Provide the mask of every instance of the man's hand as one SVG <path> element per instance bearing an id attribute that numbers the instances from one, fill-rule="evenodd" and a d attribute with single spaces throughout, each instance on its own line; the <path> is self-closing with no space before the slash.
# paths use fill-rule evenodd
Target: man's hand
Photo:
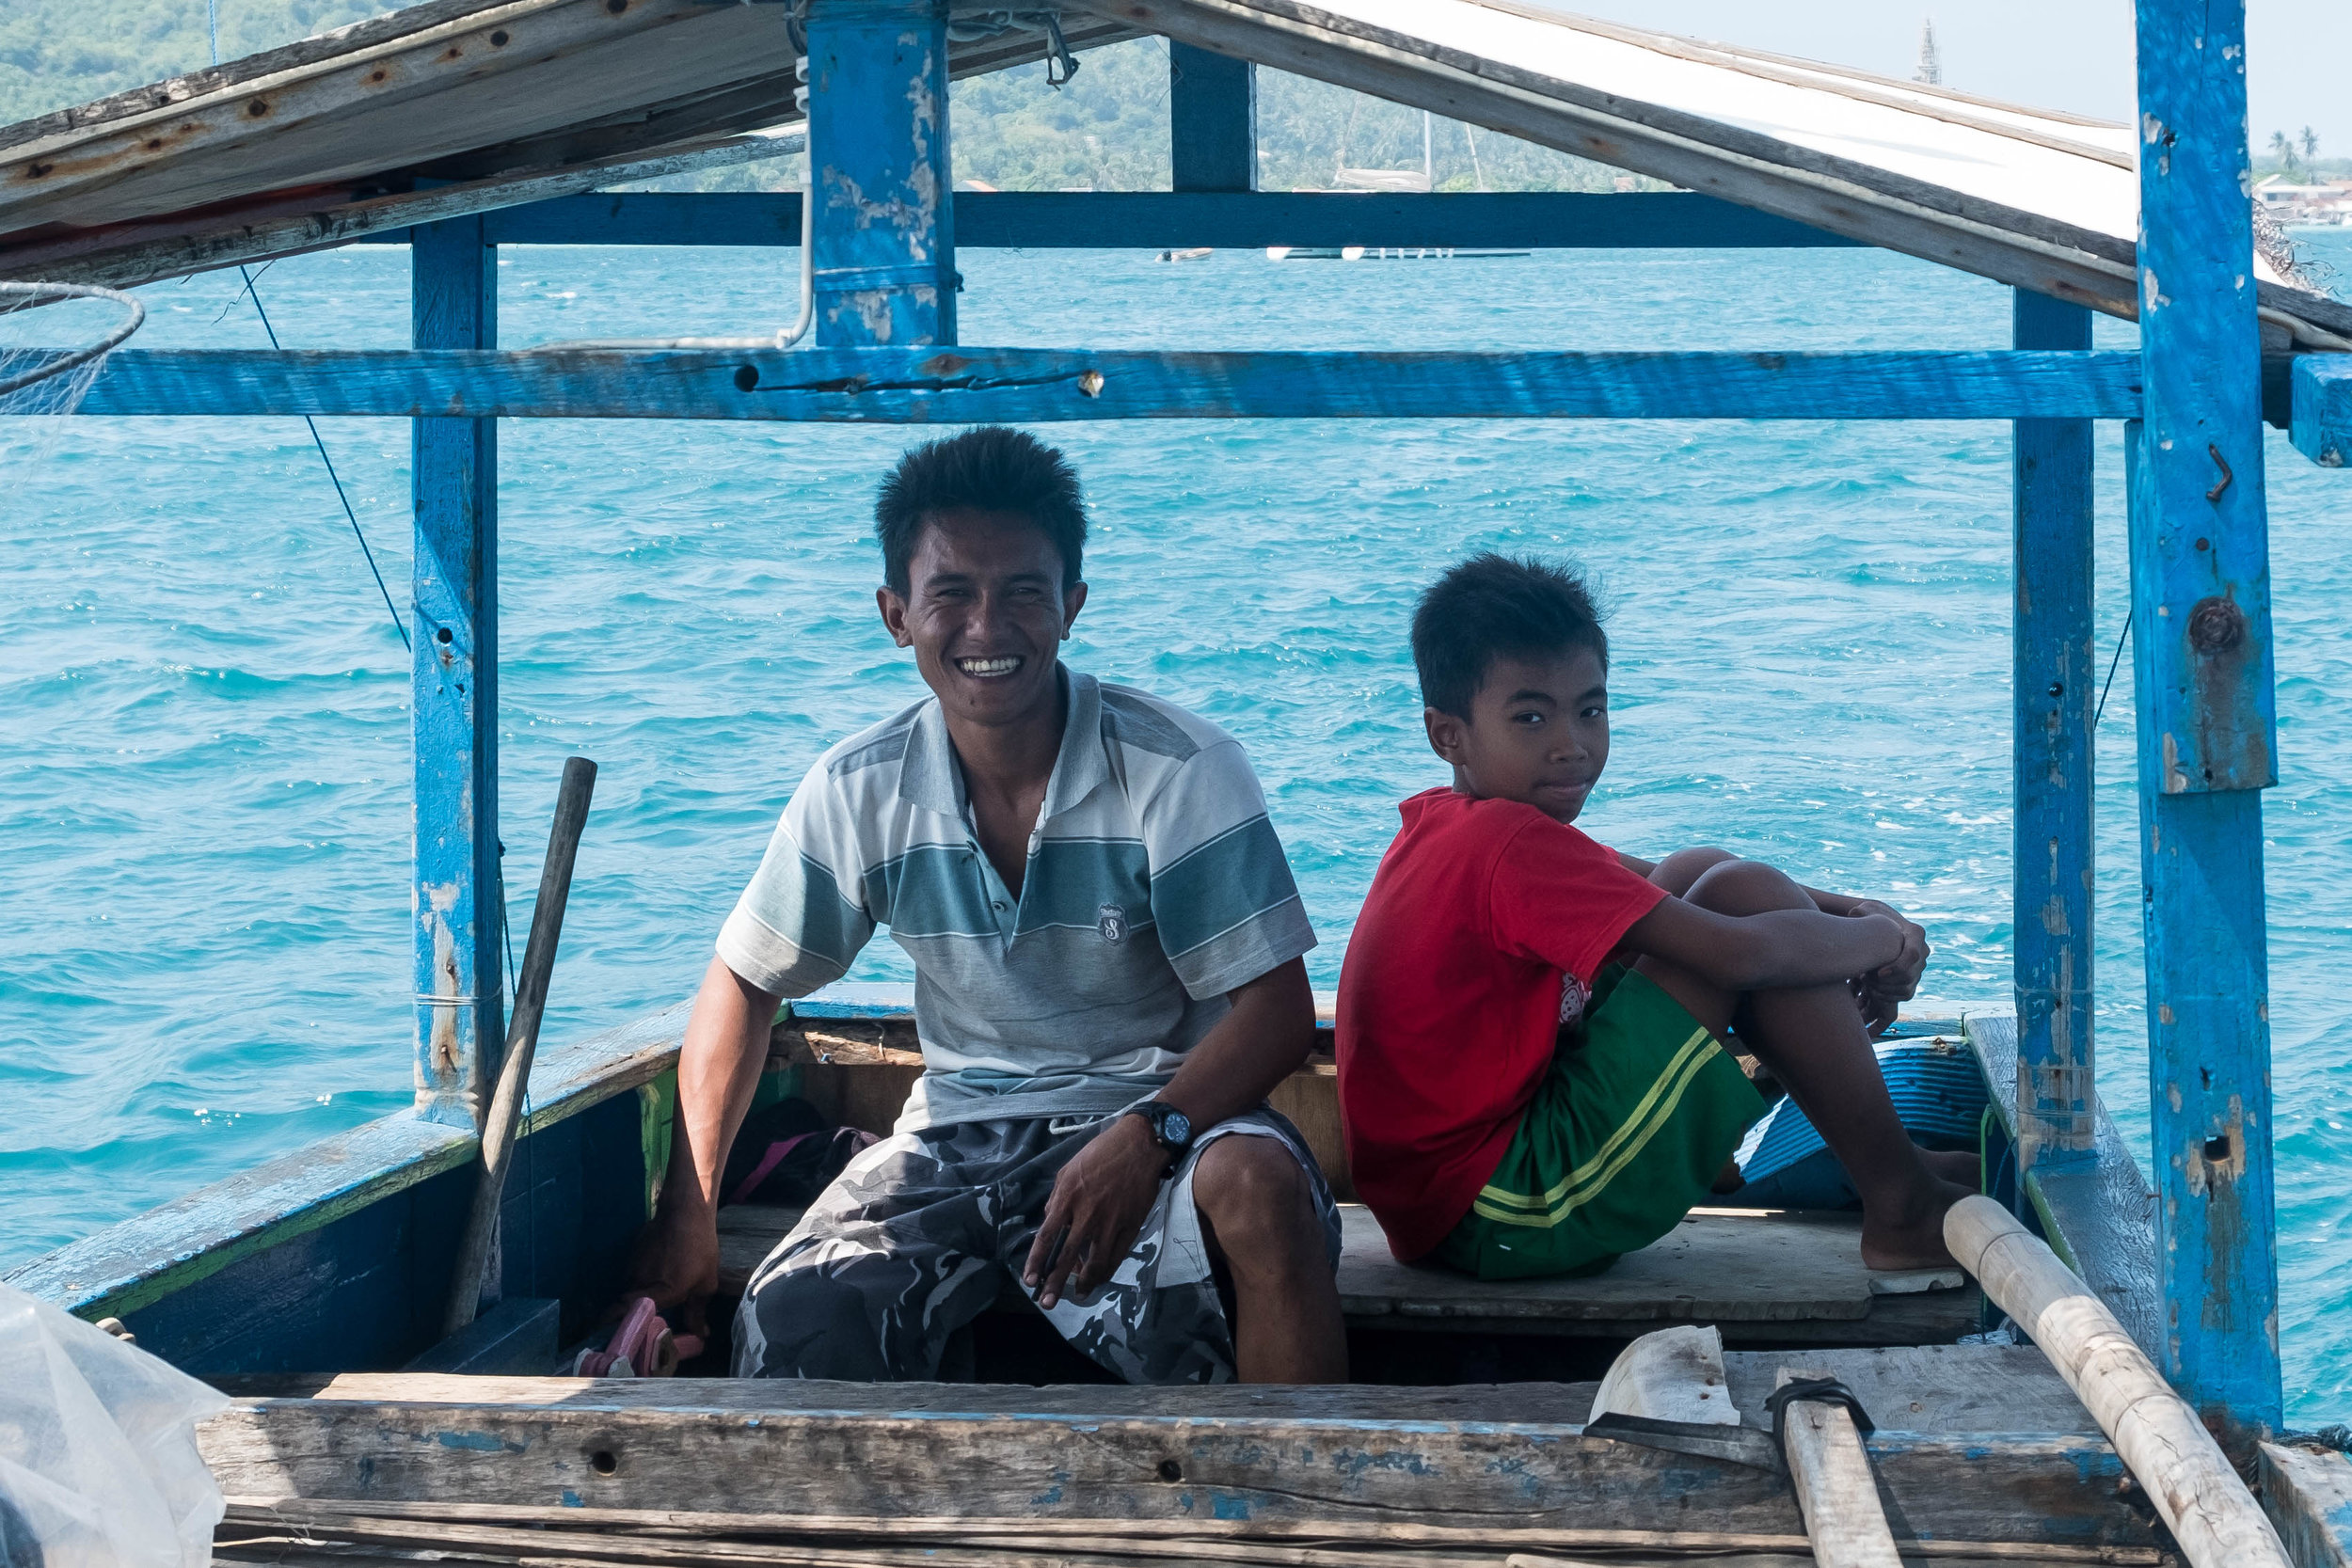
<path id="1" fill-rule="evenodd" d="M 647 1295 L 664 1313 L 678 1308 L 680 1331 L 707 1338 L 707 1303 L 719 1284 L 719 1251 L 715 1216 L 707 1207 L 691 1202 L 671 1202 L 666 1195 L 660 1213 L 640 1230 L 632 1247 L 627 1287 L 619 1300 L 624 1302 L 635 1295 Z"/>
<path id="2" fill-rule="evenodd" d="M 1039 1307 L 1050 1309 L 1065 1295 L 1080 1300 L 1107 1279 L 1132 1249 L 1169 1167 L 1169 1154 L 1153 1137 L 1149 1123 L 1140 1116 L 1123 1115 L 1089 1141 L 1059 1173 L 1024 1271 L 1024 1283 L 1035 1292 Z"/>
<path id="3" fill-rule="evenodd" d="M 1857 899 L 1849 912 L 1853 915 L 1878 915 L 1892 920 L 1903 933 L 1902 952 L 1896 961 L 1859 977 L 1855 981 L 1856 997 L 1869 1036 L 1877 1037 L 1895 1023 L 1900 1004 L 1915 995 L 1931 950 L 1923 928 L 1885 904 L 1876 900 Z"/>

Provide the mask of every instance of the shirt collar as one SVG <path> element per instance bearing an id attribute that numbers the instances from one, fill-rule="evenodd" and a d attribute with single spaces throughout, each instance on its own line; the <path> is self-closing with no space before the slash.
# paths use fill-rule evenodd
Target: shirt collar
<path id="1" fill-rule="evenodd" d="M 1101 737 L 1102 709 L 1099 683 L 1093 676 L 1058 666 L 1068 701 L 1067 718 L 1041 814 L 1041 823 L 1078 804 L 1110 777 Z M 901 765 L 898 791 L 901 798 L 924 809 L 961 818 L 964 812 L 965 793 L 961 769 L 940 704 L 935 697 L 918 712 Z"/>

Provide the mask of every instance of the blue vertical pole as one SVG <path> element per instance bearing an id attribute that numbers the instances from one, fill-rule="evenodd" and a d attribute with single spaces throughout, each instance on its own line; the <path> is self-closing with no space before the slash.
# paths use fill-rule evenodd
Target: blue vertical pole
<path id="1" fill-rule="evenodd" d="M 2249 203 L 2243 0 L 2137 0 L 2141 230 L 2137 255 L 2145 407 L 2129 499 L 2152 1105 L 2166 1372 L 2215 1426 L 2235 1441 L 2279 1423 L 2282 1400 L 2276 1334 L 2276 1274 L 2261 793 L 2275 778 L 2275 736 L 2259 351 Z"/>
<path id="2" fill-rule="evenodd" d="M 2019 1048 L 2017 1097 L 2020 1174 L 2090 1158 L 2094 1143 L 2092 993 L 2093 766 L 2091 733 L 2097 671 L 2093 642 L 2092 425 L 2081 420 L 2020 420 L 2013 426 L 2014 983 Z M 2018 349 L 2088 351 L 2091 346 L 2090 312 L 2082 307 L 2019 289 L 2013 297 L 2013 344 Z"/>
<path id="3" fill-rule="evenodd" d="M 951 177 L 949 172 L 946 17 L 946 0 L 811 0 L 806 21 L 809 70 L 808 135 L 816 208 L 813 237 L 817 342 L 829 347 L 945 345 L 956 342 Z"/>
<path id="4" fill-rule="evenodd" d="M 414 547 L 412 633 L 415 1032 L 419 1115 L 454 1125 L 480 1125 L 503 1034 L 497 806 L 496 422 L 486 419 L 434 418 L 412 420 Z M 412 341 L 418 350 L 496 347 L 496 256 L 478 216 L 420 226 L 412 230 Z"/>
<path id="5" fill-rule="evenodd" d="M 1169 40 L 1171 189 L 1180 192 L 1246 192 L 1257 188 L 1254 68 L 1250 62 Z"/>

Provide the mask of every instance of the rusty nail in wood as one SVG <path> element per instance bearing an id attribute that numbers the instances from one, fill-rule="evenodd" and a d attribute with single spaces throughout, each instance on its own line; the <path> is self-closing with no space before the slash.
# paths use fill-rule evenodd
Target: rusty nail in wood
<path id="1" fill-rule="evenodd" d="M 2232 469 L 2215 444 L 2209 443 L 2208 449 L 2209 454 L 2220 472 L 2220 479 L 2205 494 L 2209 502 L 2217 503 L 2223 493 L 2233 482 L 2233 476 Z"/>

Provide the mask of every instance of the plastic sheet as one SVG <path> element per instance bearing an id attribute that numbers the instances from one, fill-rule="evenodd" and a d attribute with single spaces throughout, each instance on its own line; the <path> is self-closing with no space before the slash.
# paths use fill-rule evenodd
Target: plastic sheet
<path id="1" fill-rule="evenodd" d="M 194 1425 L 230 1402 L 216 1391 L 106 1332 L 11 1287 L 0 1283 L 0 1568 L 202 1568 L 210 1561 L 213 1529 L 223 1514 L 223 1497 L 197 1449 Z"/>

